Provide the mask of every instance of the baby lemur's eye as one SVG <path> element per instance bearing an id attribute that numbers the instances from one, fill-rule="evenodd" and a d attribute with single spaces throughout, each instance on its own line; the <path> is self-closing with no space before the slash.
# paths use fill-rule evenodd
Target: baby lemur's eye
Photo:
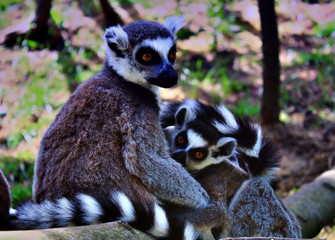
<path id="1" fill-rule="evenodd" d="M 151 60 L 152 59 L 152 55 L 148 53 L 146 53 L 142 55 L 142 60 L 147 62 Z"/>
<path id="2" fill-rule="evenodd" d="M 204 154 L 201 152 L 196 152 L 195 155 L 195 157 L 199 159 L 203 158 Z"/>
<path id="3" fill-rule="evenodd" d="M 174 144 L 175 142 L 175 147 L 179 149 L 185 149 L 187 147 L 188 143 L 188 139 L 185 131 L 181 132 L 176 136 L 174 142 L 175 140 Z"/>
<path id="4" fill-rule="evenodd" d="M 191 158 L 195 161 L 201 161 L 207 158 L 208 154 L 208 150 L 207 147 L 201 147 L 199 148 L 194 148 L 189 150 L 188 153 Z"/>
<path id="5" fill-rule="evenodd" d="M 180 144 L 184 143 L 184 140 L 182 136 L 178 136 L 177 140 L 179 144 L 180 142 Z"/>

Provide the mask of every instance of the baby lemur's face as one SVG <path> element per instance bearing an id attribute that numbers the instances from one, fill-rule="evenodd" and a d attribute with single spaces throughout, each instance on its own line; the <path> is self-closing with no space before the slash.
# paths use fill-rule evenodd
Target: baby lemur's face
<path id="1" fill-rule="evenodd" d="M 174 115 L 175 125 L 164 128 L 164 131 L 170 147 L 170 152 L 173 159 L 185 166 L 188 171 L 193 171 L 202 169 L 210 165 L 217 164 L 225 160 L 228 160 L 237 165 L 239 165 L 235 155 L 237 142 L 234 138 L 225 136 L 218 131 L 217 128 L 204 119 L 198 118 L 196 112 L 193 112 L 194 108 L 189 106 L 181 106 Z"/>
<path id="2" fill-rule="evenodd" d="M 181 128 L 175 127 L 170 127 L 164 130 L 166 134 L 171 134 L 172 140 L 170 145 L 171 155 L 173 159 L 174 159 L 186 167 L 189 171 L 193 171 L 202 169 L 208 166 L 213 164 L 217 164 L 225 160 L 229 160 L 236 164 L 238 164 L 237 160 L 234 154 L 236 146 L 236 139 L 229 137 L 223 137 L 217 140 L 215 135 L 212 139 L 206 139 L 206 136 L 202 135 L 202 131 L 200 131 L 187 124 Z M 212 131 L 211 126 L 207 126 L 207 129 L 200 129 L 208 132 Z"/>

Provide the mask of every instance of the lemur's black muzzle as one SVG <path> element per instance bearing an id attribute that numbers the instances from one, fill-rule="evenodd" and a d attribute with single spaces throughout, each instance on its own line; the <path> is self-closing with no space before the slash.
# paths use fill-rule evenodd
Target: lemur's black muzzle
<path id="1" fill-rule="evenodd" d="M 157 78 L 149 78 L 147 81 L 152 84 L 164 88 L 169 88 L 174 86 L 178 81 L 178 77 L 177 73 L 174 68 L 170 65 L 166 65 L 161 71 L 158 75 Z"/>

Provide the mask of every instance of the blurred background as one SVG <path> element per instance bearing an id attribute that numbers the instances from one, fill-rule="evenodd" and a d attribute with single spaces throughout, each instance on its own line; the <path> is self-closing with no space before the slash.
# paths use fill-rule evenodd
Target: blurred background
<path id="1" fill-rule="evenodd" d="M 162 98 L 166 100 L 181 100 L 186 97 L 193 98 L 212 104 L 226 104 L 234 113 L 247 115 L 256 121 L 261 120 L 261 112 L 263 88 L 262 40 L 259 2 L 250 0 L 165 1 L 143 0 L 79 0 L 75 1 L 63 0 L 0 0 L 0 165 L 11 185 L 14 206 L 22 200 L 31 198 L 31 192 L 34 160 L 38 151 L 40 139 L 60 108 L 78 85 L 100 70 L 103 65 L 105 57 L 105 49 L 103 37 L 105 27 L 117 24 L 123 24 L 140 19 L 163 21 L 167 16 L 182 15 L 186 17 L 186 25 L 178 34 L 178 54 L 177 67 L 180 78 L 178 86 L 161 92 Z M 280 43 L 279 59 L 281 64 L 279 97 L 272 96 L 278 100 L 278 121 L 268 123 L 263 127 L 267 133 L 277 144 L 281 150 L 283 157 L 275 186 L 276 193 L 281 197 L 285 197 L 295 192 L 305 184 L 311 182 L 321 173 L 334 167 L 335 159 L 335 1 L 321 1 L 282 0 L 275 2 L 278 36 Z M 327 227 L 325 232 L 334 231 L 334 227 Z"/>

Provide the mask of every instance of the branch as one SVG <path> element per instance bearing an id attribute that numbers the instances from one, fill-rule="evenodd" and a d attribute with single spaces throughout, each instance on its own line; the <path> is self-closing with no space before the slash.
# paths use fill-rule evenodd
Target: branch
<path id="1" fill-rule="evenodd" d="M 131 227 L 125 222 L 118 221 L 109 223 L 94 225 L 83 226 L 77 227 L 57 228 L 41 230 L 17 231 L 12 231 L 0 232 L 0 239 L 10 239 L 14 240 L 19 239 L 29 239 L 42 240 L 65 239 L 63 240 L 72 239 L 111 239 L 126 240 L 130 239 L 139 240 L 153 240 L 153 238 Z"/>
<path id="2" fill-rule="evenodd" d="M 316 236 L 324 226 L 333 222 L 335 217 L 335 169 L 332 169 L 325 172 L 321 175 L 313 182 L 305 186 L 300 190 L 294 194 L 284 199 L 284 203 L 293 211 L 297 218 L 302 228 L 302 236 L 305 238 L 311 238 Z"/>
<path id="3" fill-rule="evenodd" d="M 120 17 L 110 5 L 108 0 L 99 0 L 101 7 L 104 13 L 105 18 L 105 22 L 107 26 L 106 27 L 119 25 L 123 25 L 124 24 L 121 18 Z"/>

